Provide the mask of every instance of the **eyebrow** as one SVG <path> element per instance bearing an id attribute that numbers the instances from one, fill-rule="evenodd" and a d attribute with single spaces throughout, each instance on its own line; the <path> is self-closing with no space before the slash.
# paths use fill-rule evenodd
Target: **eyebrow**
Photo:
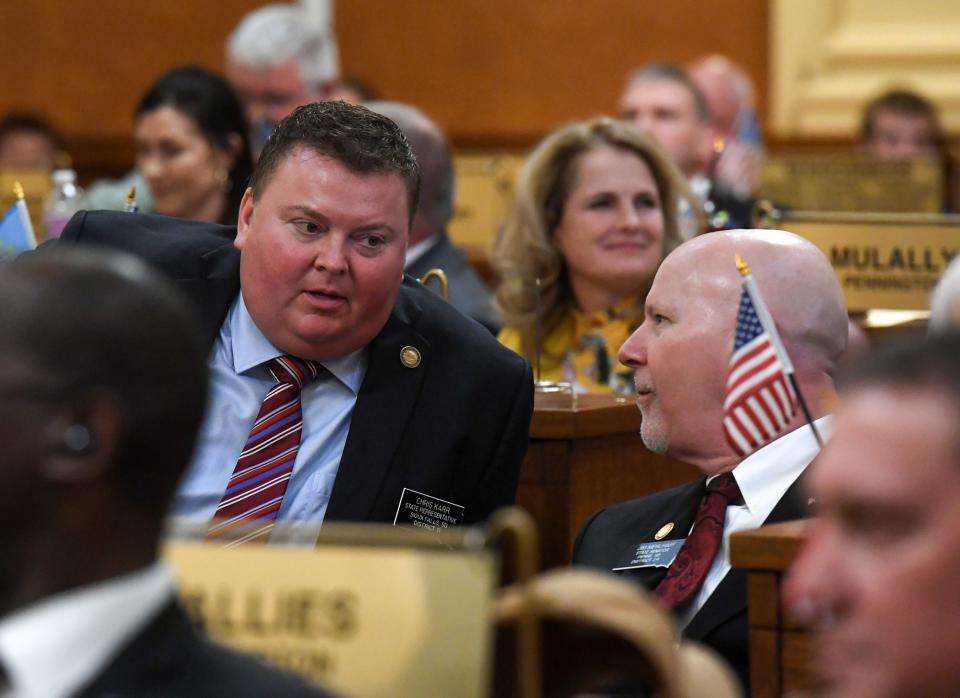
<path id="1" fill-rule="evenodd" d="M 283 212 L 288 215 L 298 213 L 314 220 L 320 221 L 324 223 L 329 223 L 329 219 L 321 212 L 308 206 L 298 204 L 286 206 L 282 208 Z M 373 222 L 361 225 L 351 229 L 351 233 L 385 230 L 395 237 L 399 235 L 397 231 L 391 226 L 385 222 Z"/>

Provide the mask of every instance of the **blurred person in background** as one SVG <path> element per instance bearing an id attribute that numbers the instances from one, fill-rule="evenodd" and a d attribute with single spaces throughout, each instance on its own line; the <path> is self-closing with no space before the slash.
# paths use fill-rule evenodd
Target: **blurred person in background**
<path id="1" fill-rule="evenodd" d="M 619 116 L 654 139 L 668 154 L 687 179 L 713 230 L 751 226 L 752 200 L 737 195 L 720 182 L 713 179 L 717 156 L 715 145 L 716 139 L 709 105 L 704 95 L 686 72 L 677 66 L 666 63 L 654 63 L 639 67 L 630 74 L 619 102 Z M 684 218 L 683 225 L 684 238 L 692 237 L 686 211 L 680 211 Z"/>
<path id="2" fill-rule="evenodd" d="M 60 139 L 50 124 L 42 118 L 34 114 L 13 112 L 0 119 L 0 168 L 9 169 L 36 169 L 52 171 L 61 148 Z"/>
<path id="3" fill-rule="evenodd" d="M 909 160 L 919 158 L 944 158 L 945 138 L 936 106 L 924 97 L 912 91 L 898 89 L 887 92 L 870 101 L 864 108 L 860 130 L 861 149 L 870 157 L 885 161 Z"/>
<path id="4" fill-rule="evenodd" d="M 429 270 L 437 268 L 444 270 L 449 282 L 449 302 L 464 314 L 475 319 L 496 334 L 501 325 L 493 307 L 490 291 L 468 261 L 467 255 L 450 241 L 446 229 L 454 213 L 455 179 L 454 167 L 447 141 L 440 128 L 416 107 L 395 102 L 374 101 L 365 103 L 366 107 L 387 117 L 400 127 L 408 141 L 420 166 L 422 179 L 419 202 L 413 221 L 406 255 L 405 272 L 417 278 L 422 277 Z"/>
<path id="5" fill-rule="evenodd" d="M 137 175 L 116 182 L 96 183 L 87 195 L 86 208 L 122 209 L 130 185 L 142 180 L 138 188 L 137 198 L 141 211 L 201 221 L 235 225 L 241 199 L 253 168 L 246 123 L 241 105 L 227 82 L 215 74 L 200 67 L 178 67 L 163 75 L 142 97 L 135 111 L 135 137 L 137 152 Z"/>
<path id="6" fill-rule="evenodd" d="M 539 379 L 570 382 L 577 392 L 630 394 L 633 390 L 632 370 L 617 366 L 616 351 L 642 321 L 645 295 L 661 261 L 680 241 L 677 212 L 680 199 L 693 200 L 682 174 L 673 166 L 665 153 L 649 138 L 628 125 L 606 118 L 568 125 L 547 137 L 534 150 L 521 171 L 515 210 L 495 248 L 493 262 L 502 282 L 495 297 L 506 326 L 500 334 L 500 341 L 541 367 Z"/>
<path id="7" fill-rule="evenodd" d="M 746 71 L 724 56 L 712 53 L 696 59 L 687 66 L 688 73 L 707 101 L 714 133 L 717 155 L 713 170 L 713 178 L 718 185 L 741 199 L 750 199 L 759 189 L 763 160 L 761 131 L 755 105 L 755 93 L 752 81 Z"/>
<path id="8" fill-rule="evenodd" d="M 258 154 L 267 138 L 279 122 L 299 106 L 312 102 L 342 98 L 344 94 L 338 94 L 339 74 L 337 46 L 329 18 L 317 16 L 306 7 L 296 4 L 276 4 L 264 5 L 244 16 L 227 40 L 226 74 L 246 109 L 254 152 Z"/>

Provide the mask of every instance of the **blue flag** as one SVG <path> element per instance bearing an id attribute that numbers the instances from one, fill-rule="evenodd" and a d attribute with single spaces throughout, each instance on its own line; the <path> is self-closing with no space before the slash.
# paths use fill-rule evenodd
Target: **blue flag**
<path id="1" fill-rule="evenodd" d="M 25 202 L 20 198 L 10 207 L 0 222 L 0 257 L 14 256 L 22 252 L 36 248 L 36 241 L 31 224 Z"/>

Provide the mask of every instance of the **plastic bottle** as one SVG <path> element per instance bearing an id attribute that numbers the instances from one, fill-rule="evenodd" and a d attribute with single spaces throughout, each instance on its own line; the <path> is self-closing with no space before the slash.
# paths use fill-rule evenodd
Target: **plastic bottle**
<path id="1" fill-rule="evenodd" d="M 44 213 L 44 221 L 45 239 L 58 238 L 69 220 L 81 207 L 82 190 L 76 185 L 76 172 L 71 169 L 57 169 L 52 173 L 53 188 L 47 200 Z"/>

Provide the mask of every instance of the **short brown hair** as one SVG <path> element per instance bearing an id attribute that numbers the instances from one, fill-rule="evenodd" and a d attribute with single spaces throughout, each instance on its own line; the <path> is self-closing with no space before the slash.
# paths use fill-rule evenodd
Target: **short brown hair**
<path id="1" fill-rule="evenodd" d="M 335 159 L 350 170 L 358 174 L 381 173 L 397 173 L 404 180 L 408 195 L 409 214 L 411 221 L 417 207 L 420 185 L 420 168 L 406 138 L 400 128 L 391 120 L 364 107 L 337 101 L 313 103 L 301 106 L 281 121 L 265 144 L 250 180 L 254 198 L 266 187 L 282 160 L 298 147 L 303 147 Z"/>

